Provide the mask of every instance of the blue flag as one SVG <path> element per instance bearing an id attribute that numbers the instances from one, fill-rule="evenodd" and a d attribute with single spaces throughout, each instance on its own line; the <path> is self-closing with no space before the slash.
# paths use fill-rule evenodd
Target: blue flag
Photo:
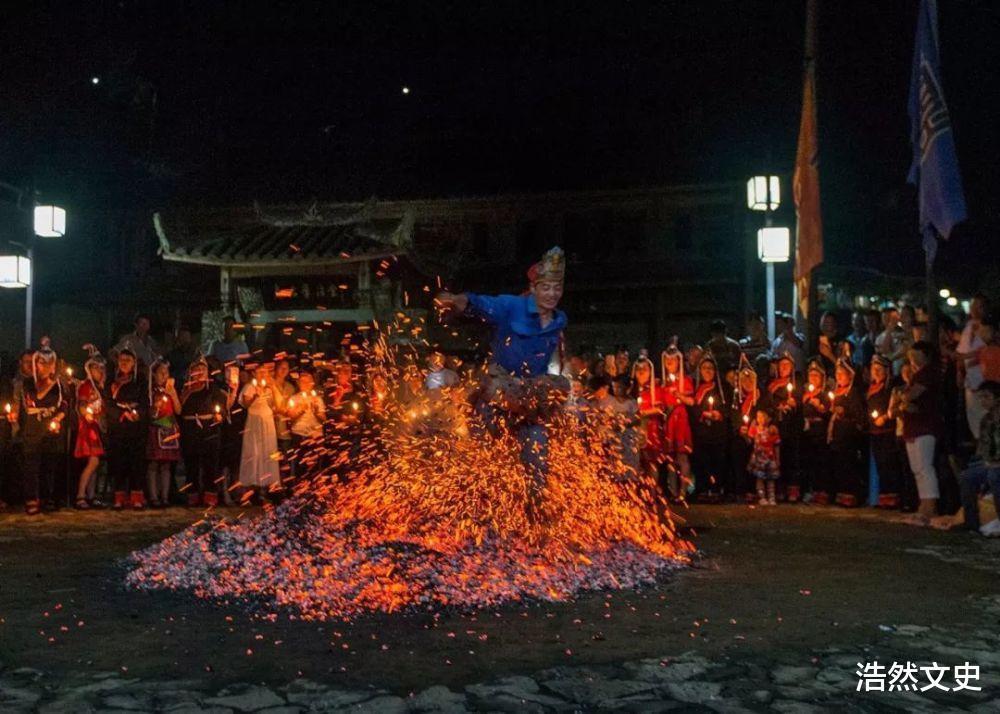
<path id="1" fill-rule="evenodd" d="M 919 222 L 928 261 L 933 262 L 936 253 L 937 235 L 948 238 L 954 226 L 967 218 L 965 202 L 950 119 L 942 87 L 937 28 L 937 0 L 921 0 L 917 26 L 909 101 L 913 155 L 908 181 L 919 188 Z"/>

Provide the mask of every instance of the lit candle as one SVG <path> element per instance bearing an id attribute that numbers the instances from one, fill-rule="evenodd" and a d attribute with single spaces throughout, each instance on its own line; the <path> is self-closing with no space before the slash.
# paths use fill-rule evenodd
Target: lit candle
<path id="1" fill-rule="evenodd" d="M 258 381 L 255 377 L 252 381 L 253 386 L 256 387 L 258 386 Z"/>
<path id="2" fill-rule="evenodd" d="M 73 375 L 73 368 L 68 366 L 65 370 L 67 377 L 72 377 Z"/>
<path id="3" fill-rule="evenodd" d="M 266 387 L 267 384 L 266 379 L 262 379 L 261 381 L 261 385 L 262 387 Z"/>
<path id="4" fill-rule="evenodd" d="M 288 405 L 290 409 L 294 409 L 295 404 L 294 399 L 290 398 L 289 401 Z"/>
<path id="5" fill-rule="evenodd" d="M 794 383 L 791 382 L 787 383 L 786 388 L 787 392 L 790 394 L 793 392 L 794 388 L 793 384 Z"/>
<path id="6" fill-rule="evenodd" d="M 671 373 L 669 375 L 669 379 L 671 382 L 675 382 L 677 378 L 675 374 Z"/>
<path id="7" fill-rule="evenodd" d="M 815 387 L 813 384 L 809 384 L 808 387 L 808 391 L 811 393 L 815 391 Z"/>
<path id="8" fill-rule="evenodd" d="M 12 407 L 10 403 L 6 403 L 4 407 L 4 409 L 5 413 L 9 415 L 12 411 Z"/>
<path id="9" fill-rule="evenodd" d="M 749 422 L 749 416 L 747 415 L 743 415 L 742 419 L 744 424 L 748 424 Z"/>
<path id="10" fill-rule="evenodd" d="M 221 406 L 217 404 L 216 404 L 214 408 L 215 414 L 221 414 Z"/>
<path id="11" fill-rule="evenodd" d="M 59 422 L 56 420 L 52 420 L 49 425 L 49 429 L 54 432 L 58 431 L 59 427 Z"/>
<path id="12" fill-rule="evenodd" d="M 87 405 L 86 410 L 85 410 L 88 416 L 92 416 L 94 415 L 94 411 L 92 407 Z"/>
<path id="13" fill-rule="evenodd" d="M 835 393 L 832 391 L 828 391 L 827 395 L 830 401 L 833 402 L 835 398 Z"/>
<path id="14" fill-rule="evenodd" d="M 311 390 L 310 394 L 312 397 L 316 397 L 317 395 L 317 394 L 316 390 Z"/>
<path id="15" fill-rule="evenodd" d="M 710 408 L 713 407 L 714 403 L 714 398 L 713 396 L 709 396 L 707 401 Z"/>
<path id="16" fill-rule="evenodd" d="M 873 410 L 871 413 L 871 416 L 873 420 L 878 418 L 879 414 L 877 410 Z"/>
<path id="17" fill-rule="evenodd" d="M 351 407 L 353 411 L 358 411 L 359 409 L 359 403 L 355 401 L 351 402 Z"/>

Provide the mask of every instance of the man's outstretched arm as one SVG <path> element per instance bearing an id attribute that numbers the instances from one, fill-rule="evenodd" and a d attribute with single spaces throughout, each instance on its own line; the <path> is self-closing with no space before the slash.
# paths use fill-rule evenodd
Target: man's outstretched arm
<path id="1" fill-rule="evenodd" d="M 470 293 L 463 293 L 455 294 L 441 291 L 435 298 L 435 305 L 439 311 L 443 315 L 453 312 L 457 314 L 468 313 L 478 316 L 493 324 L 500 324 L 509 316 L 512 302 L 517 299 L 508 295 L 492 296 Z"/>

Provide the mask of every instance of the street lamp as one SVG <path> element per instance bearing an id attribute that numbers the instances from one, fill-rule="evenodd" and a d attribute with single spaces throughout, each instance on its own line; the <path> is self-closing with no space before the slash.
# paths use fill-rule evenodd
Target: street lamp
<path id="1" fill-rule="evenodd" d="M 43 237 L 61 237 L 65 235 L 66 225 L 66 213 L 64 209 L 56 206 L 35 206 L 34 211 L 34 232 L 36 236 Z"/>
<path id="2" fill-rule="evenodd" d="M 34 208 L 34 215 L 33 236 L 29 236 L 29 240 L 26 249 L 28 265 L 33 261 L 33 252 L 34 236 L 43 237 L 61 237 L 65 235 L 66 227 L 66 211 L 60 207 L 49 205 L 41 206 L 37 204 Z M 34 283 L 29 279 L 25 285 L 26 289 L 25 310 L 25 348 L 30 350 L 32 341 L 33 305 Z"/>
<path id="3" fill-rule="evenodd" d="M 768 226 L 758 230 L 757 236 L 758 252 L 758 258 L 765 264 L 766 272 L 766 284 L 767 322 L 769 337 L 772 341 L 775 337 L 775 284 L 774 263 L 779 262 L 788 262 L 790 255 L 790 232 L 788 228 Z"/>
<path id="4" fill-rule="evenodd" d="M 31 263 L 30 259 L 24 256 L 16 255 L 2 255 L 0 258 L 0 287 L 7 288 L 21 288 L 28 287 L 31 282 Z"/>
<path id="5" fill-rule="evenodd" d="M 776 210 L 780 204 L 780 182 L 778 176 L 754 176 L 747 181 L 747 205 L 750 210 L 770 212 Z"/>
<path id="6" fill-rule="evenodd" d="M 781 200 L 779 176 L 770 175 L 752 176 L 747 183 L 747 206 L 749 210 L 764 212 L 764 227 L 758 231 L 758 257 L 766 265 L 767 293 L 767 328 L 769 339 L 775 339 L 775 311 L 774 262 L 788 262 L 790 250 L 789 230 L 785 228 L 776 228 L 772 226 L 772 213 L 780 206 Z"/>

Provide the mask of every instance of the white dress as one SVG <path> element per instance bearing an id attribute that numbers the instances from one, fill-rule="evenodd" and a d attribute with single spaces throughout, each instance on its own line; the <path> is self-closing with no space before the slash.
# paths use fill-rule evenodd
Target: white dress
<path id="1" fill-rule="evenodd" d="M 275 457 L 278 452 L 274 413 L 272 409 L 273 396 L 270 387 L 260 388 L 251 382 L 245 385 L 240 396 L 240 403 L 246 403 L 260 391 L 260 395 L 247 409 L 247 418 L 243 436 L 239 480 L 244 486 L 262 487 L 266 488 L 278 482 L 280 477 L 279 461 Z"/>

